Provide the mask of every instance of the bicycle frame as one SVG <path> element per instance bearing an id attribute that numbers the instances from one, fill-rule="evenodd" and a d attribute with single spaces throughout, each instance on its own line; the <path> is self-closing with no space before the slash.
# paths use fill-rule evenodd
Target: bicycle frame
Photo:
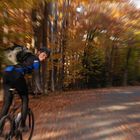
<path id="1" fill-rule="evenodd" d="M 20 116 L 19 114 L 17 115 L 18 112 L 16 112 L 20 109 L 21 109 L 21 103 L 20 105 L 16 105 L 16 103 L 15 99 L 13 99 L 12 106 L 9 111 L 9 113 L 5 116 L 3 118 L 3 120 L 2 120 L 0 125 L 3 126 L 5 125 L 5 120 L 9 119 L 7 120 L 10 122 L 10 126 L 11 126 L 9 130 L 10 130 L 8 134 L 7 132 L 6 135 L 2 135 L 7 139 L 5 140 L 10 140 L 14 137 L 18 140 L 23 140 L 22 138 L 23 136 L 21 126 L 22 117 L 21 116 L 21 111 L 20 112 Z M 27 116 L 29 117 L 29 121 L 27 125 L 28 125 L 30 130 L 29 131 L 29 135 L 28 140 L 31 140 L 33 134 L 34 128 L 34 115 L 30 108 L 28 108 L 28 114 Z M 13 98 L 15 98 L 15 93 L 16 95 L 15 89 L 9 89 L 9 93 L 10 91 L 12 95 L 13 93 Z M 3 129 L 2 129 L 2 133 L 4 132 Z M 2 128 L 4 127 L 0 127 Z M 26 119 L 27 121 L 27 118 Z"/>
<path id="2" fill-rule="evenodd" d="M 21 117 L 17 122 L 16 120 L 17 116 L 16 111 L 21 108 L 21 104 L 20 104 L 17 106 L 15 102 L 15 99 L 13 99 L 12 107 L 11 108 L 8 114 L 9 117 L 10 115 L 11 119 L 12 126 L 10 134 L 11 138 L 18 134 L 19 132 L 20 134 L 19 125 L 20 127 Z M 16 95 L 15 89 L 9 89 L 9 93 L 10 91 L 12 95 L 13 93 L 13 98 L 15 98 L 15 93 Z"/>

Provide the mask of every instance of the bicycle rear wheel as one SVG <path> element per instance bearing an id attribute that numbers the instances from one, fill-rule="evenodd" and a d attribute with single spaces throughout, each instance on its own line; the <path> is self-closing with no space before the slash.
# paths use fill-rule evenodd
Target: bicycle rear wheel
<path id="1" fill-rule="evenodd" d="M 0 121 L 0 136 L 4 139 L 9 140 L 11 140 L 7 138 L 9 137 L 10 139 L 12 132 L 12 121 L 9 115 L 7 115 L 3 117 Z"/>
<path id="2" fill-rule="evenodd" d="M 22 132 L 22 139 L 25 140 L 31 140 L 33 134 L 34 128 L 34 115 L 32 111 L 30 110 L 32 109 L 29 109 L 26 120 L 26 125 L 29 130 L 26 131 L 28 132 Z"/>

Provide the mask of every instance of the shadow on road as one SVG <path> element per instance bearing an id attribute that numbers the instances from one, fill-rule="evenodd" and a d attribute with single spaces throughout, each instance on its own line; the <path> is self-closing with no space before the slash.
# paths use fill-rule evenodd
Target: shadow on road
<path id="1" fill-rule="evenodd" d="M 58 110 L 50 112 L 40 112 L 40 114 L 36 120 L 36 125 L 33 140 L 139 140 L 140 138 L 140 88 L 136 88 L 120 89 L 115 89 L 107 92 L 97 93 L 92 92 L 88 93 L 88 98 L 83 96 L 81 100 L 78 100 L 79 94 L 71 96 L 71 100 L 77 98 L 78 102 L 75 102 L 69 106 L 66 107 L 62 110 Z M 98 98 L 95 98 L 95 94 L 96 96 Z"/>

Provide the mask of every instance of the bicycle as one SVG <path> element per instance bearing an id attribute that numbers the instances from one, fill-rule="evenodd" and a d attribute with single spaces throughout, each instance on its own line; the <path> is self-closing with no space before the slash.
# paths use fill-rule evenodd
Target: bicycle
<path id="1" fill-rule="evenodd" d="M 23 132 L 21 128 L 21 112 L 19 112 L 20 107 L 21 109 L 21 104 L 17 106 L 16 107 L 15 100 L 14 98 L 13 102 L 14 101 L 12 105 L 12 107 L 7 115 L 4 116 L 0 121 L 0 127 L 1 131 L 0 132 L 0 136 L 4 138 L 6 140 L 14 140 L 12 139 L 21 140 L 31 140 L 33 134 L 34 128 L 34 115 L 31 109 L 29 108 L 28 107 L 28 112 L 26 120 L 26 126 L 27 126 L 29 130 L 27 132 Z M 9 88 L 9 92 L 14 95 L 15 98 L 16 91 L 16 90 L 11 88 L 10 90 Z"/>

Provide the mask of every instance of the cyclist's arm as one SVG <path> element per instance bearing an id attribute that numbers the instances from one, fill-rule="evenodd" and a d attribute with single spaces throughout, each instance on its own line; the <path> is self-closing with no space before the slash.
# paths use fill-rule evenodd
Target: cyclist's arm
<path id="1" fill-rule="evenodd" d="M 34 60 L 33 67 L 34 68 L 33 71 L 33 77 L 35 85 L 36 89 L 37 87 L 38 92 L 42 92 L 41 93 L 43 92 L 41 84 L 41 80 L 40 69 L 40 64 L 39 60 Z"/>

